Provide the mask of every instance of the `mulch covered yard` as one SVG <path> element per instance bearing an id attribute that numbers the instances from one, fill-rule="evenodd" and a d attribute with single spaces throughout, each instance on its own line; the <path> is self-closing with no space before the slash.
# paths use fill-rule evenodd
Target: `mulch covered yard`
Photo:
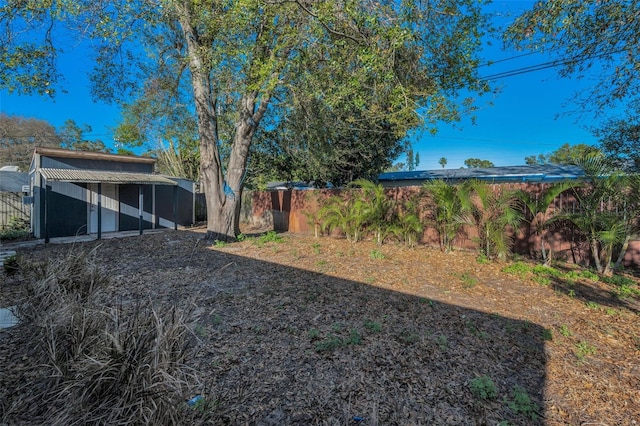
<path id="1" fill-rule="evenodd" d="M 190 311 L 195 344 L 188 363 L 201 379 L 184 398 L 200 394 L 205 402 L 191 415 L 191 421 L 212 424 L 360 424 L 364 425 L 413 424 L 593 424 L 612 425 L 635 424 L 640 417 L 640 331 L 638 298 L 617 298 L 611 285 L 576 276 L 575 280 L 551 276 L 541 284 L 534 275 L 502 272 L 505 264 L 477 262 L 474 253 L 462 251 L 447 254 L 433 248 L 377 244 L 286 233 L 279 238 L 249 238 L 240 243 L 212 245 L 202 240 L 202 232 L 168 231 L 156 234 L 75 244 L 75 249 L 96 250 L 96 263 L 108 271 L 111 279 L 107 293 L 112 304 L 175 304 Z M 29 329 L 23 325 L 0 331 L 0 388 L 1 424 L 28 421 L 11 408 L 20 396 L 29 365 Z M 51 245 L 19 250 L 23 264 L 66 255 L 71 245 Z M 21 274 L 2 278 L 0 307 L 20 301 Z"/>

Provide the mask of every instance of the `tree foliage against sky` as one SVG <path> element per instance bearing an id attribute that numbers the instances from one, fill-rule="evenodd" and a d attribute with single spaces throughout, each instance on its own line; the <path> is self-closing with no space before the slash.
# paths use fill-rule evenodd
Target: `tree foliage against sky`
<path id="1" fill-rule="evenodd" d="M 602 152 L 596 147 L 585 144 L 578 144 L 572 145 L 565 143 L 556 150 L 548 154 L 539 154 L 525 157 L 525 161 L 527 165 L 541 165 L 546 164 L 569 165 L 574 165 L 581 160 L 589 156 L 602 156 Z"/>
<path id="2" fill-rule="evenodd" d="M 33 118 L 28 118 L 0 113 L 0 167 L 6 165 L 17 165 L 23 173 L 28 170 L 35 147 L 52 147 L 88 151 L 111 152 L 100 139 L 92 140 L 86 138 L 86 133 L 91 133 L 91 127 L 87 125 L 81 127 L 73 120 L 67 120 L 61 128 L 57 129 L 46 121 Z"/>
<path id="3" fill-rule="evenodd" d="M 60 136 L 56 131 L 55 127 L 43 120 L 7 115 L 0 112 L 0 166 L 11 165 L 19 167 L 20 171 L 24 172 L 28 171 L 34 149 L 36 146 L 49 147 L 59 147 L 61 141 Z"/>
<path id="4" fill-rule="evenodd" d="M 5 4 L 0 11 L 3 44 L 0 53 L 2 87 L 25 93 L 54 93 L 58 86 L 55 57 L 70 40 L 89 39 L 94 50 L 93 94 L 100 99 L 124 102 L 131 106 L 151 97 L 153 114 L 166 121 L 172 104 L 196 116 L 201 179 L 206 193 L 208 218 L 208 238 L 229 239 L 237 235 L 241 195 L 254 136 L 262 128 L 265 116 L 277 116 L 272 125 L 296 121 L 296 110 L 319 103 L 323 112 L 348 129 L 381 128 L 401 140 L 409 129 L 459 119 L 463 112 L 473 108 L 471 100 L 460 100 L 459 93 L 481 93 L 489 89 L 476 76 L 480 39 L 486 27 L 481 2 L 470 0 L 439 0 L 427 2 L 342 0 L 337 2 L 240 0 L 234 1 L 125 0 L 63 2 L 35 1 Z M 130 122 L 129 134 L 139 131 L 136 118 Z"/>
<path id="5" fill-rule="evenodd" d="M 481 168 L 494 167 L 494 163 L 488 160 L 486 160 L 475 158 L 469 158 L 464 161 L 464 164 L 469 168 Z"/>
<path id="6" fill-rule="evenodd" d="M 633 103 L 630 109 L 625 116 L 612 118 L 605 122 L 601 127 L 594 129 L 594 133 L 599 140 L 601 149 L 609 161 L 616 167 L 636 171 L 640 170 L 640 100 Z"/>
<path id="7" fill-rule="evenodd" d="M 638 97 L 640 86 L 640 81 L 637 77 L 640 66 L 640 0 L 571 1 L 563 0 L 536 1 L 533 7 L 519 17 L 506 33 L 505 38 L 508 44 L 523 48 L 548 52 L 554 57 L 560 58 L 558 63 L 562 66 L 560 73 L 564 76 L 581 76 L 591 69 L 601 69 L 600 77 L 592 91 L 578 94 L 583 110 L 592 113 L 599 113 L 621 101 L 625 103 Z"/>
<path id="8" fill-rule="evenodd" d="M 90 134 L 92 130 L 88 124 L 81 127 L 76 124 L 74 120 L 66 120 L 59 132 L 61 141 L 61 147 L 67 149 L 84 151 L 103 152 L 110 152 L 110 150 L 100 139 L 90 140 L 85 137 L 85 134 Z"/>

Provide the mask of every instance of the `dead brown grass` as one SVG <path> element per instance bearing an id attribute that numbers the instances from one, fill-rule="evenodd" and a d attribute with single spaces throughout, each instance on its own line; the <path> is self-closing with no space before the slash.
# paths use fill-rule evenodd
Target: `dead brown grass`
<path id="1" fill-rule="evenodd" d="M 17 372 L 27 379 L 13 384 L 10 398 L 3 398 L 4 417 L 12 422 L 38 423 L 54 425 L 115 424 L 180 424 L 184 421 L 182 402 L 191 387 L 198 384 L 198 378 L 185 364 L 192 335 L 187 325 L 188 315 L 173 307 L 155 307 L 151 299 L 141 300 L 130 306 L 108 300 L 104 293 L 110 282 L 109 272 L 96 262 L 96 248 L 86 251 L 79 247 L 75 247 L 62 257 L 32 264 L 24 263 L 23 298 L 17 312 L 24 330 L 29 330 L 29 363 L 22 365 Z"/>

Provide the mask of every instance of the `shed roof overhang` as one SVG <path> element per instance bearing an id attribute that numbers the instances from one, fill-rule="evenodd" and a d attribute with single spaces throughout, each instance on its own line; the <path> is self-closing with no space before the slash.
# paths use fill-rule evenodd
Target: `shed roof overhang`
<path id="1" fill-rule="evenodd" d="M 123 184 L 145 184 L 168 185 L 177 185 L 176 182 L 164 176 L 159 175 L 142 173 L 120 172 L 73 169 L 41 168 L 39 171 L 44 178 L 49 181 L 84 183 L 100 183 Z"/>
<path id="2" fill-rule="evenodd" d="M 135 163 L 152 164 L 156 162 L 156 159 L 149 157 L 143 157 L 128 155 L 122 155 L 89 151 L 78 151 L 59 148 L 43 147 L 36 147 L 34 150 L 34 155 L 37 154 L 44 156 L 67 158 L 78 158 L 92 160 L 102 160 L 126 163 Z"/>

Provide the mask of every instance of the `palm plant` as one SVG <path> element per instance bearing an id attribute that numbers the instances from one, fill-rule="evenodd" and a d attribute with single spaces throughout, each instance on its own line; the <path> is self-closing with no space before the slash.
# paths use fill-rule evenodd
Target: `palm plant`
<path id="1" fill-rule="evenodd" d="M 435 226 L 439 236 L 439 241 L 441 249 L 447 252 L 451 251 L 453 247 L 453 242 L 459 233 L 464 221 L 461 220 L 462 206 L 458 186 L 451 185 L 440 179 L 425 182 L 423 187 L 429 195 L 434 206 L 432 215 Z"/>
<path id="2" fill-rule="evenodd" d="M 355 242 L 359 241 L 364 230 L 367 206 L 364 200 L 360 198 L 351 196 L 345 199 L 339 196 L 334 196 L 329 198 L 320 210 L 319 215 L 322 221 L 321 226 L 322 230 L 327 230 L 330 232 L 337 229 L 344 233 L 348 241 Z"/>
<path id="3" fill-rule="evenodd" d="M 552 244 L 549 245 L 549 255 L 547 254 L 546 241 L 546 231 L 549 225 L 559 217 L 559 212 L 554 207 L 556 198 L 565 191 L 575 187 L 575 183 L 568 181 L 563 181 L 549 187 L 540 194 L 535 194 L 521 190 L 516 192 L 516 196 L 525 208 L 527 215 L 524 220 L 528 222 L 529 226 L 529 235 L 534 235 L 540 240 L 542 257 L 545 264 L 549 263 L 551 259 Z"/>
<path id="4" fill-rule="evenodd" d="M 618 257 L 614 265 L 614 269 L 620 268 L 629 245 L 630 240 L 637 237 L 640 230 L 640 175 L 634 174 L 627 177 L 626 181 L 627 185 L 626 189 L 623 194 L 624 199 L 622 207 L 622 221 L 625 225 L 625 235 L 622 244 L 618 253 Z"/>
<path id="5" fill-rule="evenodd" d="M 379 246 L 383 243 L 385 236 L 389 233 L 391 229 L 394 204 L 386 194 L 383 186 L 364 179 L 360 179 L 351 183 L 350 186 L 357 186 L 361 188 L 360 199 L 363 208 L 361 212 L 364 216 L 362 219 L 365 226 L 372 229 L 374 233 L 374 237 Z"/>
<path id="6" fill-rule="evenodd" d="M 637 217 L 640 212 L 640 184 L 637 176 L 630 176 L 612 168 L 603 158 L 590 156 L 577 161 L 584 171 L 583 185 L 574 191 L 579 207 L 577 212 L 567 213 L 562 216 L 572 223 L 586 238 L 589 244 L 592 259 L 598 272 L 608 275 L 612 273 L 614 252 L 618 252 L 617 266 L 622 262 L 629 241 L 638 231 Z"/>
<path id="7" fill-rule="evenodd" d="M 466 223 L 476 227 L 481 253 L 489 258 L 494 257 L 504 260 L 510 252 L 513 242 L 513 233 L 516 232 L 522 220 L 522 215 L 518 207 L 517 199 L 514 191 L 507 191 L 500 188 L 495 189 L 486 183 L 478 180 L 466 181 L 460 188 L 460 198 Z"/>
<path id="8" fill-rule="evenodd" d="M 395 219 L 395 226 L 392 227 L 392 230 L 403 239 L 406 246 L 413 247 L 418 241 L 424 229 L 418 213 L 418 203 L 414 200 L 409 200 L 404 206 L 404 208 L 399 211 Z"/>

